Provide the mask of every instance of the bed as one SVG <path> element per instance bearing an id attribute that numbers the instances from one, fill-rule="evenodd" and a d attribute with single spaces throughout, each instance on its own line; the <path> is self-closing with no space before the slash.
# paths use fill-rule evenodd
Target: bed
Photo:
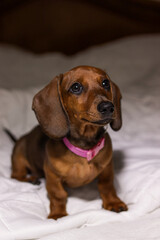
<path id="1" fill-rule="evenodd" d="M 88 240 L 123 240 L 134 240 L 160 239 L 160 115 L 160 34 L 127 37 L 113 42 L 90 48 L 68 57 L 59 53 L 49 53 L 38 55 L 4 44 L 0 44 L 0 169 L 0 238 L 4 240 L 23 240 L 28 239 L 47 240 L 51 239 L 58 240 L 79 240 L 83 239 Z M 45 187 L 45 180 L 41 178 L 41 184 L 37 186 L 27 183 L 20 182 L 10 178 L 11 168 L 11 153 L 14 145 L 12 141 L 6 134 L 3 129 L 8 128 L 17 138 L 31 129 L 38 123 L 31 108 L 32 98 L 37 91 L 46 84 L 57 74 L 62 73 L 75 66 L 84 64 L 96 66 L 106 70 L 113 81 L 117 83 L 122 92 L 123 98 L 122 105 L 123 127 L 119 132 L 113 132 L 109 127 L 108 131 L 112 137 L 114 153 L 115 187 L 120 198 L 127 203 L 129 210 L 118 214 L 102 209 L 96 181 L 79 189 L 68 189 L 69 195 L 67 206 L 69 216 L 56 220 L 46 219 L 49 212 L 49 203 Z"/>

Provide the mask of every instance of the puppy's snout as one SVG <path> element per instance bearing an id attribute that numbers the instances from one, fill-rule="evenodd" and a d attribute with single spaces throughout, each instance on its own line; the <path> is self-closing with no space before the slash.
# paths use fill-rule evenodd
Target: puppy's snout
<path id="1" fill-rule="evenodd" d="M 113 114 L 114 110 L 114 105 L 110 102 L 106 101 L 102 101 L 104 102 L 99 103 L 97 107 L 98 113 L 99 111 L 102 115 L 106 115 L 111 116 Z"/>

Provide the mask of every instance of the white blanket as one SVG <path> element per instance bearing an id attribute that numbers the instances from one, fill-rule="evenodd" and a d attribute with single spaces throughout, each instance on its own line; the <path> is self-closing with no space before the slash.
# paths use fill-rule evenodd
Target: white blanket
<path id="1" fill-rule="evenodd" d="M 0 81 L 1 85 L 0 94 L 0 213 L 0 239 L 5 240 L 19 239 L 60 240 L 112 240 L 135 240 L 160 239 L 160 93 L 160 35 L 134 37 L 120 40 L 112 43 L 92 48 L 72 57 L 66 57 L 60 54 L 50 54 L 38 56 L 7 46 L 0 46 Z M 123 97 L 122 107 L 123 117 L 123 128 L 118 132 L 114 132 L 109 128 L 109 132 L 113 142 L 115 174 L 115 187 L 120 198 L 127 203 L 129 208 L 128 212 L 115 213 L 101 209 L 102 202 L 97 189 L 96 181 L 86 186 L 76 189 L 68 189 L 69 195 L 67 206 L 68 216 L 58 220 L 50 220 L 46 218 L 49 212 L 49 203 L 45 187 L 45 180 L 38 186 L 10 179 L 11 165 L 10 159 L 13 143 L 3 131 L 3 127 L 7 127 L 18 137 L 32 128 L 37 122 L 31 108 L 32 97 L 41 86 L 49 82 L 54 76 L 80 64 L 94 65 L 106 70 L 110 76 L 121 88 Z"/>

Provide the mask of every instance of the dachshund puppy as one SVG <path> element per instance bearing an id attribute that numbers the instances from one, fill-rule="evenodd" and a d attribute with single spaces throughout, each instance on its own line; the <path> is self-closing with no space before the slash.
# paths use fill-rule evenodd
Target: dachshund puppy
<path id="1" fill-rule="evenodd" d="M 50 213 L 48 218 L 56 219 L 67 215 L 66 209 L 67 193 L 64 188 L 64 183 L 73 188 L 81 186 L 89 183 L 98 176 L 98 186 L 104 209 L 110 210 L 118 212 L 127 210 L 127 206 L 117 196 L 113 184 L 113 176 L 112 147 L 111 140 L 106 130 L 105 125 L 110 124 L 111 128 L 116 131 L 120 129 L 122 124 L 120 103 L 121 97 L 119 88 L 113 83 L 105 72 L 98 68 L 86 66 L 79 66 L 69 71 L 54 78 L 48 85 L 35 95 L 32 106 L 40 125 L 36 127 L 28 134 L 24 136 L 17 141 L 12 154 L 12 178 L 22 181 L 37 183 L 39 178 L 46 177 L 46 186 L 50 202 Z"/>

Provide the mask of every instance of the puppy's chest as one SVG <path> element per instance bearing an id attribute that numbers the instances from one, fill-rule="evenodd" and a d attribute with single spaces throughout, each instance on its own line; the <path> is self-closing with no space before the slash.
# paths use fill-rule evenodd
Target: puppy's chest
<path id="1" fill-rule="evenodd" d="M 56 159 L 56 158 L 52 160 L 52 166 L 54 170 L 54 171 L 67 185 L 71 187 L 76 187 L 84 185 L 90 182 L 99 175 L 99 173 L 103 170 L 106 165 L 106 158 L 104 158 L 104 154 L 102 150 L 94 159 L 92 159 L 89 163 L 86 158 L 78 157 L 76 155 L 69 153 L 68 155 L 61 159 Z"/>
<path id="2" fill-rule="evenodd" d="M 76 163 L 72 164 L 68 170 L 67 174 L 68 175 L 64 176 L 64 180 L 67 184 L 68 186 L 73 187 L 77 187 L 88 183 L 92 181 L 98 174 L 98 170 L 93 163 L 87 163 L 87 161 L 86 159 L 86 163 L 80 164 L 82 163 Z"/>
<path id="3" fill-rule="evenodd" d="M 110 161 L 112 157 L 112 151 L 111 142 L 109 136 L 110 135 L 106 135 L 106 139 L 104 148 L 100 150 L 96 156 L 91 160 L 89 161 L 85 158 L 79 156 L 70 151 L 62 142 L 53 142 L 52 140 L 48 142 L 47 148 L 48 156 L 48 165 L 55 174 L 60 177 L 61 180 L 71 187 L 76 187 L 84 185 L 90 182 L 100 174 Z"/>

